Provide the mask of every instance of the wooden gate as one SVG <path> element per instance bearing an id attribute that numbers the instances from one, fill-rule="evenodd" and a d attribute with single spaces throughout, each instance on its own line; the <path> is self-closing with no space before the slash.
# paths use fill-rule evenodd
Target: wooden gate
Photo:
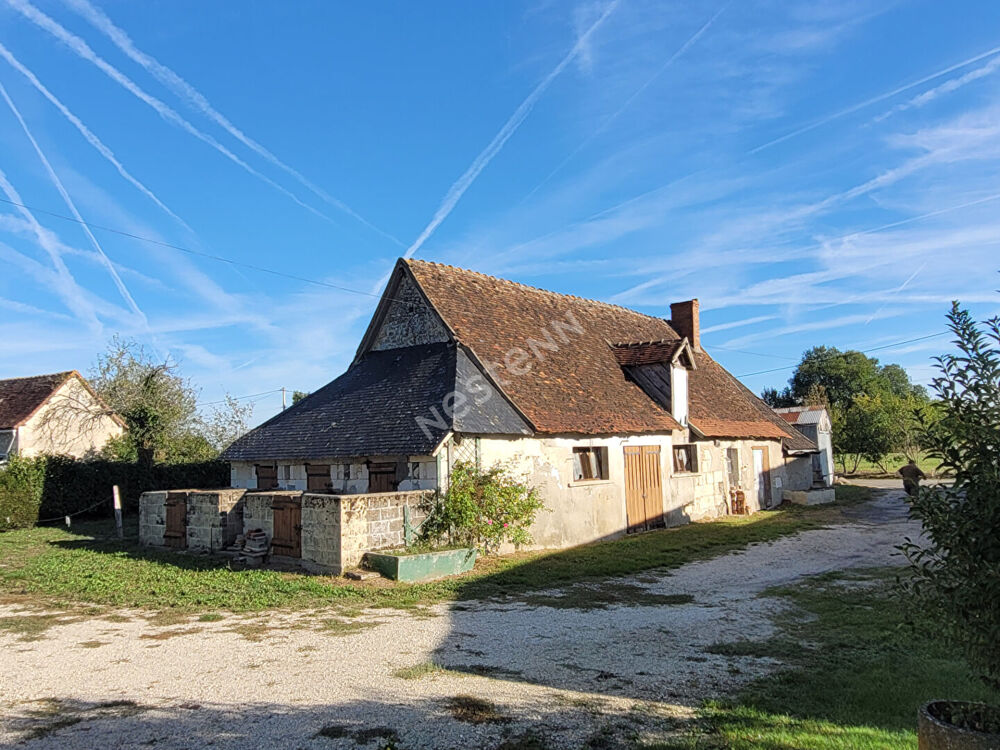
<path id="1" fill-rule="evenodd" d="M 297 497 L 275 497 L 272 502 L 273 520 L 272 554 L 290 557 L 301 557 L 301 499 Z"/>
<path id="2" fill-rule="evenodd" d="M 662 489 L 660 469 L 660 446 L 624 446 L 626 504 L 628 531 L 633 532 L 664 526 Z"/>
<path id="3" fill-rule="evenodd" d="M 168 492 L 165 501 L 165 521 L 164 542 L 165 546 L 177 548 L 186 548 L 187 544 L 186 535 L 187 493 L 179 492 Z"/>

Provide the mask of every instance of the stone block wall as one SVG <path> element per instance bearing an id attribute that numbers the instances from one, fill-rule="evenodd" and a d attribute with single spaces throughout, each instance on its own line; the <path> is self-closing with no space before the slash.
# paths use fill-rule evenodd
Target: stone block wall
<path id="1" fill-rule="evenodd" d="M 240 489 L 226 489 L 228 490 L 194 491 L 187 496 L 187 546 L 189 550 L 214 552 L 232 545 L 243 526 L 243 507 L 242 500 L 246 490 Z"/>
<path id="2" fill-rule="evenodd" d="M 345 569 L 358 565 L 366 551 L 404 546 L 404 507 L 410 507 L 410 522 L 415 528 L 423 521 L 433 492 L 426 490 L 358 495 L 315 494 L 290 491 L 253 492 L 241 488 L 211 491 L 187 491 L 187 546 L 191 551 L 218 551 L 231 545 L 238 534 L 261 528 L 271 540 L 274 534 L 273 503 L 277 498 L 301 497 L 301 558 L 303 567 L 314 572 L 341 574 Z M 166 519 L 165 504 L 168 492 L 146 492 L 140 499 L 140 540 L 142 544 L 163 545 Z"/>
<path id="3" fill-rule="evenodd" d="M 274 496 L 281 494 L 287 495 L 299 493 L 255 492 L 247 492 L 243 499 L 243 529 L 244 533 L 254 529 L 262 529 L 270 540 L 273 536 L 273 515 L 272 504 Z"/>
<path id="4" fill-rule="evenodd" d="M 301 556 L 303 563 L 308 569 L 339 574 L 343 571 L 341 556 L 342 541 L 341 497 L 327 494 L 304 494 L 302 498 L 301 513 Z"/>
<path id="5" fill-rule="evenodd" d="M 139 504 L 139 534 L 140 544 L 156 546 L 162 546 L 164 542 L 164 536 L 166 525 L 166 512 L 165 503 L 167 495 L 166 491 L 144 492 L 140 497 Z"/>

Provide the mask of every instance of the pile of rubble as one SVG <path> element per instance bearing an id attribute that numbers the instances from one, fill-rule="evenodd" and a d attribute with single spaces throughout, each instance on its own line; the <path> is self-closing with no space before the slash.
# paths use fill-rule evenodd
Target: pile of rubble
<path id="1" fill-rule="evenodd" d="M 259 566 L 265 561 L 270 552 L 270 544 L 267 534 L 261 529 L 252 529 L 245 534 L 237 537 L 234 545 L 231 549 L 237 553 L 234 559 L 239 562 L 243 562 L 249 566 Z"/>

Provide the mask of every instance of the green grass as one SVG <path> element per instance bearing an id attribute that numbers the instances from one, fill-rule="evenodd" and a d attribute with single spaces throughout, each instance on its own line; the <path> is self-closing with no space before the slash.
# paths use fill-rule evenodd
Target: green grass
<path id="1" fill-rule="evenodd" d="M 862 458 L 854 475 L 887 475 L 895 476 L 895 472 L 909 461 L 904 454 L 889 454 L 883 461 L 881 466 Z M 920 453 L 917 459 L 917 466 L 929 476 L 936 476 L 938 472 L 938 461 Z M 854 468 L 854 456 L 847 456 L 846 464 L 848 471 Z M 837 455 L 836 466 L 837 472 L 841 471 L 843 465 Z"/>
<path id="2" fill-rule="evenodd" d="M 906 625 L 905 605 L 892 594 L 896 568 L 870 571 L 824 574 L 794 586 L 767 592 L 796 604 L 794 614 L 778 619 L 779 632 L 770 640 L 718 644 L 708 650 L 723 655 L 779 658 L 788 667 L 751 684 L 731 701 L 709 704 L 702 712 L 700 726 L 687 741 L 670 747 L 694 749 L 725 748 L 733 750 L 806 748 L 818 750 L 916 748 L 915 726 L 917 709 L 924 701 L 937 697 L 997 702 L 1000 697 L 972 679 L 953 645 L 916 633 Z"/>
<path id="3" fill-rule="evenodd" d="M 187 555 L 138 545 L 133 517 L 126 540 L 117 540 L 110 522 L 79 523 L 70 530 L 55 526 L 0 533 L 0 593 L 51 605 L 84 602 L 103 606 L 148 609 L 160 616 L 328 607 L 332 605 L 345 609 L 372 607 L 416 608 L 442 601 L 506 598 L 581 581 L 598 581 L 655 569 L 667 569 L 777 539 L 786 535 L 843 521 L 839 505 L 806 508 L 795 506 L 751 516 L 730 517 L 552 552 L 535 552 L 480 559 L 471 573 L 430 583 L 416 584 L 389 583 L 380 579 L 351 584 L 340 578 L 263 570 L 231 570 L 228 557 Z"/>

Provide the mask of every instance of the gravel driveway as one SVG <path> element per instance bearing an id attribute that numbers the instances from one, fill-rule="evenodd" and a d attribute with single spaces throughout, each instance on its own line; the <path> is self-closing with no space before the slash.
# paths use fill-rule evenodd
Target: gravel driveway
<path id="1" fill-rule="evenodd" d="M 0 635 L 0 741 L 4 746 L 94 748 L 136 747 L 419 748 L 613 747 L 622 736 L 664 737 L 705 699 L 732 691 L 777 665 L 765 659 L 712 655 L 703 650 L 712 643 L 764 638 L 773 632 L 772 618 L 785 604 L 758 594 L 766 588 L 830 570 L 901 563 L 892 548 L 906 535 L 917 536 L 918 528 L 908 520 L 898 490 L 852 510 L 851 523 L 806 532 L 664 573 L 652 572 L 607 583 L 534 594 L 519 601 L 441 605 L 419 613 L 373 610 L 345 622 L 324 611 L 248 617 L 228 616 L 220 621 L 157 626 L 134 613 L 65 620 L 32 641 Z M 626 594 L 628 605 L 600 606 L 610 587 Z M 15 606 L 4 605 L 0 618 L 27 614 Z"/>

